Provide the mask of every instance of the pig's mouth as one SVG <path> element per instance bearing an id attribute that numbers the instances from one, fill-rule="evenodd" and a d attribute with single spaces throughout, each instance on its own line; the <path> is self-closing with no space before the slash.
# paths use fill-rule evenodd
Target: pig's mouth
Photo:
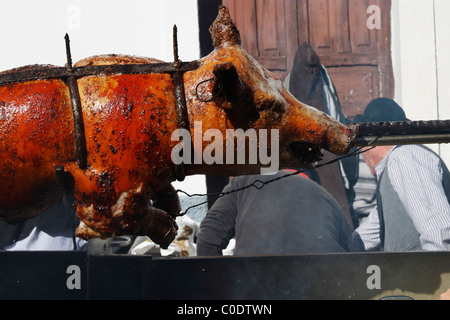
<path id="1" fill-rule="evenodd" d="M 322 149 L 316 145 L 308 143 L 302 142 L 295 142 L 290 144 L 290 148 L 295 157 L 305 166 L 310 166 L 323 159 L 323 149 Z"/>

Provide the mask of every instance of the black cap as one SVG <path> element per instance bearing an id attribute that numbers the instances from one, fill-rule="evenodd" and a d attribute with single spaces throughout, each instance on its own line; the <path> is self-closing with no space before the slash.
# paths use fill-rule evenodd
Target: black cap
<path id="1" fill-rule="evenodd" d="M 367 122 L 380 122 L 403 121 L 409 121 L 406 116 L 403 110 L 396 102 L 391 99 L 385 98 L 377 98 L 370 102 L 362 115 L 356 115 L 353 121 L 356 123 Z"/>

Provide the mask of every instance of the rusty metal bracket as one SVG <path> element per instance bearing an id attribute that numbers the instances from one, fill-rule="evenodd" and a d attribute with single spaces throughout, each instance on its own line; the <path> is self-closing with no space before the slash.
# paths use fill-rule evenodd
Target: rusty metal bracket
<path id="1" fill-rule="evenodd" d="M 65 38 L 67 61 L 67 71 L 69 75 L 66 79 L 66 82 L 69 88 L 72 109 L 74 125 L 75 148 L 76 154 L 77 164 L 79 168 L 83 170 L 87 169 L 88 165 L 87 158 L 87 151 L 85 134 L 83 116 L 81 102 L 79 93 L 79 89 L 77 83 L 77 78 L 71 75 L 73 70 L 72 63 L 71 53 L 70 48 L 70 40 L 68 34 L 66 33 Z"/>
<path id="2" fill-rule="evenodd" d="M 181 60 L 179 59 L 178 52 L 177 25 L 174 25 L 173 30 L 173 48 L 174 60 L 173 65 L 176 71 L 172 73 L 172 76 L 174 85 L 176 105 L 176 109 L 178 118 L 178 128 L 181 128 L 189 130 L 190 126 L 189 121 L 187 110 L 183 76 L 184 73 L 181 69 Z M 186 172 L 185 168 L 186 164 L 175 165 L 175 178 L 179 181 L 184 181 L 186 176 Z"/>
<path id="3" fill-rule="evenodd" d="M 16 83 L 53 79 L 65 79 L 69 77 L 79 78 L 96 75 L 133 74 L 150 74 L 165 73 L 172 74 L 176 72 L 184 73 L 198 69 L 200 65 L 200 61 L 193 61 L 189 62 L 181 62 L 179 67 L 175 67 L 173 62 L 169 63 L 138 64 L 120 65 L 101 65 L 77 67 L 73 67 L 69 73 L 68 68 L 64 67 L 47 66 L 47 68 L 35 68 L 31 70 L 9 70 L 12 72 L 2 73 L 0 75 L 0 86 Z"/>

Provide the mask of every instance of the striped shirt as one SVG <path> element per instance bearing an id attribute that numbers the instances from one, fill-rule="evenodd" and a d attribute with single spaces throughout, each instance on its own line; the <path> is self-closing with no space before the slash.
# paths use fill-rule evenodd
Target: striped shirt
<path id="1" fill-rule="evenodd" d="M 354 212 L 359 220 L 360 224 L 364 218 L 366 218 L 376 205 L 376 193 L 377 183 L 375 178 L 370 171 L 370 169 L 364 160 L 364 159 L 361 153 L 358 157 L 358 175 L 357 180 L 353 188 L 354 193 L 355 197 L 351 205 Z"/>
<path id="2" fill-rule="evenodd" d="M 381 177 L 387 165 L 389 165 L 389 178 L 394 189 L 405 208 L 414 226 L 419 234 L 422 249 L 428 251 L 443 251 L 450 250 L 450 206 L 443 185 L 444 174 L 448 174 L 444 163 L 434 152 L 421 146 L 413 145 L 409 146 L 397 146 L 390 151 L 376 167 L 377 179 Z M 355 246 L 362 251 L 372 251 L 378 249 L 380 245 L 380 227 L 378 210 L 375 206 L 364 222 L 356 229 L 353 235 Z"/>
<path id="3" fill-rule="evenodd" d="M 87 250 L 87 242 L 82 239 L 74 237 L 74 231 L 79 222 L 75 215 L 74 197 L 66 195 L 59 202 L 49 209 L 37 216 L 16 225 L 7 224 L 6 222 L 0 221 L 0 250 L 13 251 L 60 251 L 83 250 Z"/>

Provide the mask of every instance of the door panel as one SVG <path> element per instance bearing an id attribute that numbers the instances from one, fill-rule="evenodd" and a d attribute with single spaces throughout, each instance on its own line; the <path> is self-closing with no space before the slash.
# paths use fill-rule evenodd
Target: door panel
<path id="1" fill-rule="evenodd" d="M 224 0 L 223 4 L 230 8 L 230 13 L 240 32 L 244 49 L 263 65 L 281 78 L 285 78 L 292 67 L 294 55 L 298 46 L 297 33 L 296 0 Z"/>
<path id="2" fill-rule="evenodd" d="M 370 101 L 379 96 L 379 73 L 376 67 L 366 66 L 354 66 L 350 67 L 334 67 L 328 68 L 328 73 L 332 79 L 338 93 L 341 104 L 346 105 L 346 116 L 352 118 L 355 116 L 364 112 L 365 105 L 360 103 L 363 101 Z"/>

